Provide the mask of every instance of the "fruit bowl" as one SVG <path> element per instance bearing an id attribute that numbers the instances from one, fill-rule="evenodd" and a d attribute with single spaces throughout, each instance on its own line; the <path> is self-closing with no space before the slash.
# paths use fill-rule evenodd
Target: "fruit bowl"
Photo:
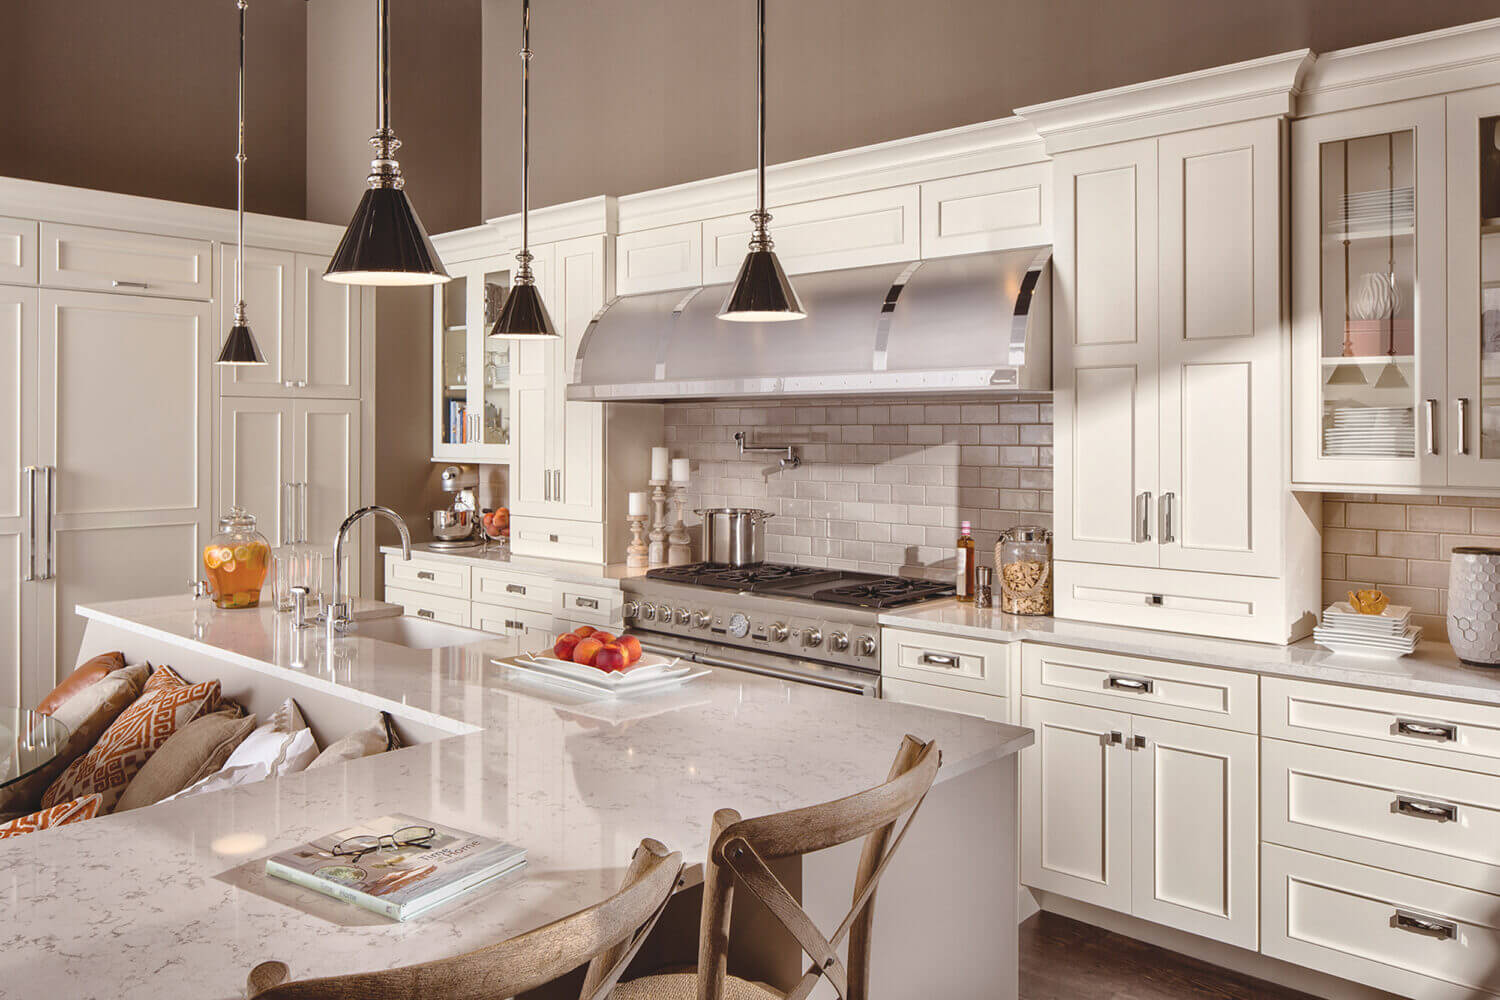
<path id="1" fill-rule="evenodd" d="M 606 631 L 588 626 L 581 626 L 571 632 L 559 635 L 549 653 L 538 654 L 560 662 L 594 668 L 605 673 L 625 672 L 642 661 L 643 653 L 639 640 L 635 636 L 626 635 L 618 637 Z"/>

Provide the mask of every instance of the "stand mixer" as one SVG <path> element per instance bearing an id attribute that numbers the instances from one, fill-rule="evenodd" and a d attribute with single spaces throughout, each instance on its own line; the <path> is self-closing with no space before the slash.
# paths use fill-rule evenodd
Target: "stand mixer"
<path id="1" fill-rule="evenodd" d="M 437 549 L 459 549 L 479 546 L 483 541 L 479 528 L 479 509 L 477 496 L 478 474 L 476 470 L 455 465 L 446 467 L 441 474 L 441 490 L 451 498 L 448 505 L 431 513 L 432 538 L 431 547 Z"/>

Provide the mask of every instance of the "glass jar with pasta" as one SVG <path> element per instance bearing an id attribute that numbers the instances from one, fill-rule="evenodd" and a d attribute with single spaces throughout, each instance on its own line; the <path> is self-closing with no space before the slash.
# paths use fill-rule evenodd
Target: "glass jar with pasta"
<path id="1" fill-rule="evenodd" d="M 1051 531 L 1036 525 L 1022 525 L 1003 531 L 995 551 L 995 560 L 999 577 L 1000 610 L 1005 613 L 1023 615 L 1050 615 L 1053 605 Z"/>

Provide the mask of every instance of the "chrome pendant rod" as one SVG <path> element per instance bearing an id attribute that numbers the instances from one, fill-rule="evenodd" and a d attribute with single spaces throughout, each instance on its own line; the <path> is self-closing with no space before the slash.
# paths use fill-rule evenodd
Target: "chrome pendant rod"
<path id="1" fill-rule="evenodd" d="M 377 0 L 378 7 L 377 28 L 378 73 L 377 86 L 378 103 L 377 114 L 377 132 L 383 134 L 390 131 L 390 100 L 389 5 L 388 0 Z"/>
<path id="2" fill-rule="evenodd" d="M 766 210 L 766 93 L 765 76 L 766 54 L 766 9 L 765 0 L 757 0 L 758 25 L 757 90 L 758 95 L 757 118 L 757 208 L 751 219 L 754 227 L 750 243 L 750 250 L 769 250 L 774 247 L 767 228 L 771 217 Z"/>
<path id="3" fill-rule="evenodd" d="M 246 308 L 243 290 L 245 180 L 245 121 L 246 117 L 245 94 L 246 22 L 247 0 L 237 0 L 239 28 L 238 114 L 237 161 L 237 211 L 236 222 L 237 254 L 235 264 L 235 290 L 236 304 L 234 318 L 235 324 L 244 324 L 246 320 Z"/>
<path id="4" fill-rule="evenodd" d="M 534 278 L 531 267 L 533 257 L 529 249 L 529 64 L 533 54 L 529 45 L 529 0 L 522 0 L 522 38 L 520 51 L 522 92 L 521 127 L 521 248 L 517 255 L 519 266 L 516 280 L 517 284 L 534 284 Z"/>

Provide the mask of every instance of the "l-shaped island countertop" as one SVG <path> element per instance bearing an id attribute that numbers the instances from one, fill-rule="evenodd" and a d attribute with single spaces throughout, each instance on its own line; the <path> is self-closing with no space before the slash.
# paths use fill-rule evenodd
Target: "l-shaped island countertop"
<path id="1" fill-rule="evenodd" d="M 594 701 L 528 678 L 525 672 L 491 662 L 521 652 L 516 639 L 498 637 L 455 649 L 415 650 L 354 636 L 338 640 L 331 654 L 321 630 L 282 635 L 286 619 L 265 608 L 217 612 L 176 596 L 79 607 L 89 626 L 257 671 L 273 691 L 333 693 L 453 735 L 391 753 L 0 841 L 0 884 L 7 913 L 0 939 L 0 997 L 239 997 L 250 968 L 269 958 L 288 962 L 297 978 L 407 964 L 460 953 L 528 930 L 604 898 L 615 890 L 631 852 L 644 836 L 662 841 L 697 869 L 707 855 L 711 815 L 722 806 L 757 815 L 836 798 L 880 783 L 904 734 L 937 740 L 943 751 L 942 784 L 1013 755 L 1032 741 L 1030 730 L 718 669 L 668 695 Z M 400 811 L 522 844 L 530 860 L 522 875 L 402 925 L 264 876 L 266 856 L 358 821 Z"/>

